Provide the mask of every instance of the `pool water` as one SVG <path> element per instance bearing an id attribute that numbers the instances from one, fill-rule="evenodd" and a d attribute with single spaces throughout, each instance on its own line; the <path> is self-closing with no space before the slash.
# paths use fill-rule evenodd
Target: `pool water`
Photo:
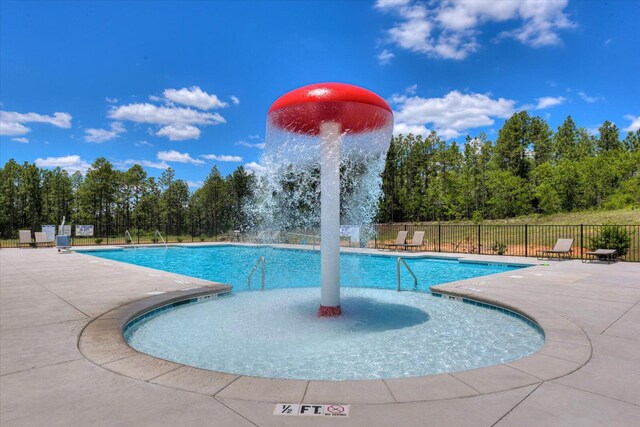
<path id="1" fill-rule="evenodd" d="M 295 250 L 269 247 L 230 246 L 152 248 L 97 251 L 85 252 L 95 256 L 228 284 L 233 285 L 234 292 L 247 290 L 247 281 L 249 274 L 259 258 L 264 255 L 266 262 L 265 288 L 320 287 L 320 255 L 318 251 Z M 396 257 L 341 253 L 340 259 L 341 287 L 357 287 L 397 289 Z M 514 270 L 521 267 L 501 264 L 492 264 L 462 263 L 455 260 L 446 260 L 433 258 L 405 259 L 418 278 L 418 290 L 428 291 L 429 287 L 434 285 L 491 274 Z M 402 289 L 413 289 L 414 281 L 404 267 L 402 273 Z M 260 288 L 260 271 L 257 271 L 252 280 L 252 288 Z"/>
<path id="2" fill-rule="evenodd" d="M 464 370 L 509 362 L 533 353 L 542 347 L 545 337 L 535 325 L 514 314 L 432 296 L 428 291 L 430 286 L 447 282 L 514 270 L 520 267 L 497 264 L 479 264 L 429 258 L 405 259 L 418 278 L 418 292 L 397 292 L 396 257 L 341 253 L 341 304 L 344 315 L 334 318 L 317 318 L 320 295 L 320 252 L 265 247 L 235 246 L 214 246 L 209 247 L 182 247 L 111 251 L 91 251 L 91 255 L 234 285 L 234 292 L 228 296 L 170 308 L 131 323 L 125 330 L 125 337 L 131 346 L 142 352 L 187 365 L 229 373 L 263 377 L 314 380 L 359 380 L 419 376 Z M 266 260 L 266 292 L 247 291 L 247 278 L 256 261 L 263 256 Z M 413 290 L 413 280 L 403 268 L 402 289 Z M 258 270 L 252 285 L 253 290 L 260 288 L 260 274 Z"/>
<path id="3" fill-rule="evenodd" d="M 425 293 L 359 288 L 342 288 L 343 316 L 334 318 L 318 318 L 316 314 L 320 293 L 318 288 L 272 289 L 264 292 L 243 292 L 205 302 L 173 308 L 135 324 L 126 330 L 125 337 L 131 346 L 142 352 L 183 364 L 223 372 L 261 377 L 315 380 L 360 380 L 419 376 L 458 371 L 504 363 L 529 355 L 543 346 L 544 338 L 540 332 L 522 319 L 482 307 L 435 297 Z"/>

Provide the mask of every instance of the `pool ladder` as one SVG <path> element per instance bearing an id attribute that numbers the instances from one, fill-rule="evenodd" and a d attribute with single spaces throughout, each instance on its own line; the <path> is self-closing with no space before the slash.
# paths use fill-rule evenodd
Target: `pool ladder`
<path id="1" fill-rule="evenodd" d="M 418 281 L 417 277 L 412 270 L 408 265 L 405 260 L 401 257 L 397 257 L 397 291 L 401 291 L 401 265 L 404 265 L 407 270 L 412 276 L 414 280 L 414 290 L 418 290 Z"/>
<path id="2" fill-rule="evenodd" d="M 254 266 L 248 278 L 248 282 L 247 287 L 250 288 L 251 286 L 251 281 L 254 274 L 257 270 L 260 265 L 262 266 L 261 273 L 261 290 L 263 291 L 265 287 L 266 262 L 265 256 L 261 256 L 257 261 Z"/>
<path id="3" fill-rule="evenodd" d="M 165 248 L 168 248 L 168 246 L 165 240 L 162 235 L 158 229 L 156 229 L 154 233 L 154 237 L 158 237 L 160 241 L 164 244 Z"/>
<path id="4" fill-rule="evenodd" d="M 137 248 L 134 242 L 133 238 L 130 233 L 129 230 L 125 230 L 125 238 L 127 238 L 128 239 L 130 243 L 129 243 L 133 248 L 137 250 Z"/>

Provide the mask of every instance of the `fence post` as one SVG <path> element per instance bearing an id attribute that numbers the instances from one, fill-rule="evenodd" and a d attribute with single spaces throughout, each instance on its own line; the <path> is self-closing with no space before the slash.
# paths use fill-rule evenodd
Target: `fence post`
<path id="1" fill-rule="evenodd" d="M 528 224 L 525 224 L 525 257 L 529 256 L 528 255 Z"/>
<path id="2" fill-rule="evenodd" d="M 479 223 L 477 226 L 477 232 L 478 254 L 481 254 L 481 226 Z"/>
<path id="3" fill-rule="evenodd" d="M 438 223 L 438 252 L 441 252 L 441 225 L 442 224 Z"/>
<path id="4" fill-rule="evenodd" d="M 583 239 L 584 235 L 583 230 L 583 224 L 581 224 L 580 227 L 580 258 L 582 261 L 583 257 Z"/>

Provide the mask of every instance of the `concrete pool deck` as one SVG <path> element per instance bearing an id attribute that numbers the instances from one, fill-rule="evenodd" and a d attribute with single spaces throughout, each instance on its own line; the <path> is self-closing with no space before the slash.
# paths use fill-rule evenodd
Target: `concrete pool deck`
<path id="1" fill-rule="evenodd" d="M 181 298 L 191 294 L 224 290 L 221 286 L 206 281 L 80 254 L 59 255 L 54 249 L 4 249 L 0 251 L 0 425 L 156 425 L 277 426 L 334 425 L 383 426 L 395 424 L 404 426 L 423 425 L 523 426 L 532 425 L 638 425 L 640 421 L 640 263 L 583 264 L 578 261 L 549 262 L 528 269 L 475 278 L 439 286 L 440 292 L 499 304 L 527 314 L 544 328 L 548 339 L 543 349 L 534 356 L 497 366 L 435 376 L 379 381 L 346 381 L 342 382 L 271 380 L 204 371 L 143 355 L 127 347 L 113 348 L 123 319 L 169 298 Z M 273 415 L 274 403 L 342 403 L 351 405 L 349 418 L 286 417 Z M 532 264 L 536 259 L 452 254 L 469 260 Z"/>

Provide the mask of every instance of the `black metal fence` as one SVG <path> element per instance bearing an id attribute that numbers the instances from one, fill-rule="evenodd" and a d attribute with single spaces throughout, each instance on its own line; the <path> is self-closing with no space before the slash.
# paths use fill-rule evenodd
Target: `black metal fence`
<path id="1" fill-rule="evenodd" d="M 197 242 L 212 242 L 233 240 L 236 235 L 232 232 L 228 232 L 216 234 L 209 234 L 190 232 L 186 232 L 179 234 L 173 233 L 166 229 L 158 229 L 162 238 L 156 234 L 155 229 L 146 229 L 126 228 L 122 226 L 106 225 L 101 227 L 94 227 L 93 236 L 79 236 L 75 234 L 75 227 L 72 227 L 72 246 L 126 245 L 131 243 L 138 244 L 147 244 L 162 243 L 161 238 L 168 243 Z M 11 248 L 19 246 L 18 230 L 6 235 L 0 236 L 0 248 Z M 128 231 L 131 238 L 125 233 Z"/>
<path id="2" fill-rule="evenodd" d="M 400 229 L 408 231 L 408 240 L 417 231 L 425 231 L 423 245 L 419 249 L 425 251 L 449 253 L 463 253 L 535 257 L 539 250 L 552 249 L 558 239 L 565 238 L 573 239 L 573 257 L 582 258 L 586 252 L 594 248 L 592 240 L 603 232 L 605 227 L 616 227 L 631 238 L 631 243 L 627 253 L 622 259 L 633 262 L 640 262 L 640 225 L 492 225 L 414 224 L 394 224 L 373 224 L 374 236 L 366 243 L 369 248 L 376 248 L 386 243 L 393 243 Z M 124 245 L 131 243 L 140 244 L 160 243 L 159 238 L 153 231 L 138 229 L 129 229 L 132 241 L 126 235 L 124 227 L 114 226 L 107 226 L 94 229 L 94 236 L 76 236 L 72 234 L 72 245 L 77 246 Z M 231 241 L 237 238 L 233 231 L 217 234 L 202 234 L 192 233 L 177 234 L 167 233 L 168 230 L 159 230 L 166 243 Z M 0 239 L 0 248 L 19 247 L 17 231 Z M 289 237 L 282 243 L 308 243 L 303 237 L 297 239 Z M 251 241 L 250 236 L 244 236 L 243 241 Z M 307 234 L 319 234 L 308 231 Z M 342 243 L 349 244 L 348 239 Z"/>
<path id="3" fill-rule="evenodd" d="M 582 258 L 587 251 L 595 248 L 592 243 L 593 239 L 600 235 L 606 227 L 616 227 L 631 238 L 631 243 L 627 253 L 622 259 L 627 261 L 640 262 L 640 225 L 494 225 L 400 224 L 375 224 L 376 240 L 371 247 L 377 247 L 385 243 L 393 243 L 400 229 L 408 231 L 408 240 L 417 231 L 425 231 L 422 250 L 437 252 L 483 254 L 534 257 L 539 250 L 552 249 L 558 239 L 573 239 L 573 257 Z"/>

